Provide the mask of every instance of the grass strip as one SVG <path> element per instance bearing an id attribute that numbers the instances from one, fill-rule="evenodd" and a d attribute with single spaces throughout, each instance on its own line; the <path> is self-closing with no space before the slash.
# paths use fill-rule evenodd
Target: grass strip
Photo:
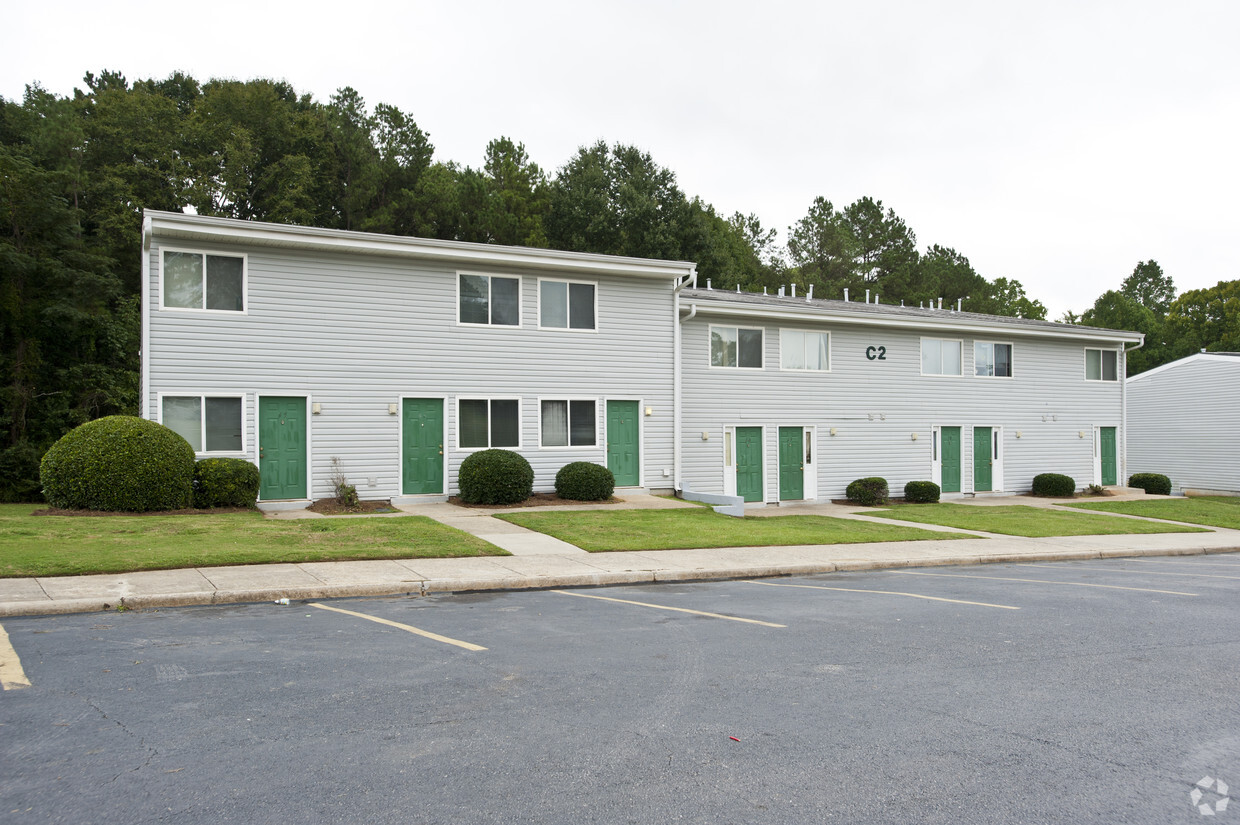
<path id="1" fill-rule="evenodd" d="M 1113 502 L 1094 502 L 1066 505 L 1076 508 L 1207 525 L 1221 528 L 1240 529 L 1240 497 L 1201 497 Z"/>
<path id="2" fill-rule="evenodd" d="M 707 509 L 694 509 L 527 513 L 502 514 L 495 517 L 554 537 L 591 552 L 758 546 L 781 546 L 965 538 L 970 536 L 821 516 L 729 517 Z"/>
<path id="3" fill-rule="evenodd" d="M 330 519 L 267 520 L 258 512 L 167 516 L 34 516 L 29 514 L 42 505 L 0 505 L 0 578 L 8 577 L 73 575 L 244 564 L 507 555 L 506 551 L 466 533 L 419 516 Z"/>
<path id="4" fill-rule="evenodd" d="M 887 509 L 859 511 L 865 514 L 902 521 L 930 524 L 1013 536 L 1036 537 L 1204 532 L 1199 528 L 1115 518 L 1109 516 L 1069 512 L 1025 505 L 1001 505 L 995 506 L 940 503 L 895 506 Z"/>

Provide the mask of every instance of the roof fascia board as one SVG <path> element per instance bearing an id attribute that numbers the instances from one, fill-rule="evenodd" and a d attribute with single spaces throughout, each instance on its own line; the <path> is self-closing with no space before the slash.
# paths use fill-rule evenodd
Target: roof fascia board
<path id="1" fill-rule="evenodd" d="M 1066 325 L 1064 330 L 1005 325 L 1001 323 L 988 324 L 975 321 L 961 321 L 954 318 L 936 319 L 920 319 L 869 314 L 861 315 L 844 314 L 827 310 L 816 312 L 793 311 L 780 307 L 767 308 L 747 307 L 728 302 L 707 302 L 691 297 L 685 299 L 685 303 L 697 305 L 699 313 L 789 320 L 820 323 L 824 322 L 959 332 L 977 332 L 1039 337 L 1086 339 L 1119 342 L 1141 342 L 1145 336 L 1124 333 L 1120 331 L 1086 329 Z"/>
<path id="2" fill-rule="evenodd" d="M 322 251 L 346 252 L 416 258 L 460 265 L 512 266 L 571 272 L 588 272 L 664 279 L 688 277 L 695 273 L 696 265 L 690 262 L 664 261 L 530 248 L 499 246 L 338 230 L 329 230 L 153 211 L 146 211 L 155 237 L 162 235 L 176 239 L 238 243 Z"/>
<path id="3" fill-rule="evenodd" d="M 1126 382 L 1133 382 L 1197 361 L 1203 361 L 1229 363 L 1240 366 L 1240 358 L 1233 355 L 1217 355 L 1210 353 L 1195 353 L 1193 354 L 1159 366 L 1128 378 Z"/>

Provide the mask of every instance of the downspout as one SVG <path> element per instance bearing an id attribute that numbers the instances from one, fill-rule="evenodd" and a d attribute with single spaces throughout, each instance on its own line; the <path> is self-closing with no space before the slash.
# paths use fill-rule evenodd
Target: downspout
<path id="1" fill-rule="evenodd" d="M 1116 482 L 1124 482 L 1119 486 L 1127 486 L 1128 471 L 1127 450 L 1127 382 L 1128 378 L 1127 355 L 1130 351 L 1135 351 L 1143 347 L 1145 340 L 1143 335 L 1141 340 L 1136 346 L 1129 349 L 1121 343 L 1125 357 L 1123 361 L 1123 367 L 1124 375 L 1121 384 L 1121 442 L 1120 447 L 1122 472 Z"/>
<path id="2" fill-rule="evenodd" d="M 696 270 L 690 275 L 677 279 L 674 289 L 674 348 L 673 359 L 674 363 L 673 412 L 673 486 L 676 494 L 682 490 L 681 478 L 682 456 L 682 372 L 680 298 L 681 290 L 691 282 L 696 283 L 697 274 Z M 696 313 L 696 305 L 693 305 L 688 318 L 692 318 Z"/>
<path id="3" fill-rule="evenodd" d="M 152 223 L 149 216 L 144 216 L 141 233 L 141 258 L 140 281 L 141 285 L 140 308 L 140 390 L 141 394 L 140 405 L 140 417 L 152 420 L 150 406 L 150 355 L 149 351 L 150 329 L 150 251 L 152 240 Z"/>

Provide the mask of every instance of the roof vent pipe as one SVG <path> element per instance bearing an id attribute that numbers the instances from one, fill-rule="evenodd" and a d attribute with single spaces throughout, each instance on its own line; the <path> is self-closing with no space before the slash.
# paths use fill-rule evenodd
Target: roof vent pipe
<path id="1" fill-rule="evenodd" d="M 876 305 L 880 303 L 879 298 L 880 297 L 878 293 L 875 293 L 875 297 L 874 302 Z"/>
<path id="2" fill-rule="evenodd" d="M 868 288 L 866 291 L 866 303 L 869 304 L 870 302 L 870 291 Z"/>
<path id="3" fill-rule="evenodd" d="M 806 298 L 807 302 L 812 301 L 813 295 L 813 284 L 811 283 L 808 287 L 807 295 Z"/>
<path id="4" fill-rule="evenodd" d="M 767 296 L 768 292 L 767 288 L 765 285 L 763 288 L 763 295 L 766 296 Z"/>
<path id="5" fill-rule="evenodd" d="M 942 297 L 938 297 L 938 309 L 941 310 L 942 308 L 943 301 Z"/>
<path id="6" fill-rule="evenodd" d="M 712 289 L 712 285 L 711 280 L 709 277 L 707 280 L 707 289 L 710 290 Z"/>
<path id="7" fill-rule="evenodd" d="M 846 302 L 850 301 L 849 300 L 849 290 L 848 288 L 844 288 L 843 293 L 843 300 Z"/>
<path id="8" fill-rule="evenodd" d="M 962 311 L 962 298 L 958 298 L 957 306 L 957 310 L 958 312 Z"/>
<path id="9" fill-rule="evenodd" d="M 778 297 L 784 297 L 785 293 L 785 285 L 781 285 L 778 292 Z"/>
<path id="10" fill-rule="evenodd" d="M 737 284 L 736 291 L 738 293 L 742 292 L 741 291 L 741 289 L 740 284 Z"/>
<path id="11" fill-rule="evenodd" d="M 791 297 L 795 298 L 796 296 L 796 284 L 792 282 L 791 287 Z"/>

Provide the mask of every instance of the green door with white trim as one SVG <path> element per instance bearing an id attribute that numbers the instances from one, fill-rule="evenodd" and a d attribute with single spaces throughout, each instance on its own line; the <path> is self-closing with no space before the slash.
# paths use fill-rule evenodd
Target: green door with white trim
<path id="1" fill-rule="evenodd" d="M 941 471 L 941 492 L 961 492 L 961 453 L 960 449 L 961 427 L 940 427 Z"/>
<path id="2" fill-rule="evenodd" d="M 804 498 L 804 432 L 802 427 L 779 427 L 779 470 L 780 500 L 800 500 Z"/>
<path id="3" fill-rule="evenodd" d="M 306 414 L 307 402 L 304 397 L 263 397 L 259 401 L 259 436 L 260 500 L 307 499 L 307 425 Z"/>
<path id="4" fill-rule="evenodd" d="M 639 405 L 638 401 L 622 401 L 608 400 L 607 405 L 607 465 L 614 475 L 616 487 L 629 487 L 640 486 Z"/>
<path id="5" fill-rule="evenodd" d="M 1117 444 L 1116 427 L 1100 427 L 1100 442 L 1101 484 L 1105 486 L 1117 484 Z"/>
<path id="6" fill-rule="evenodd" d="M 443 426 L 443 403 L 442 399 L 405 398 L 402 405 L 402 495 L 443 494 L 444 449 Z"/>
<path id="7" fill-rule="evenodd" d="M 974 488 L 974 492 L 988 492 L 993 490 L 992 471 L 993 466 L 992 439 L 992 428 L 986 427 L 973 427 Z"/>
<path id="8" fill-rule="evenodd" d="M 747 502 L 761 502 L 763 498 L 763 462 L 762 427 L 737 427 L 735 431 L 736 447 L 736 494 L 740 496 Z"/>

